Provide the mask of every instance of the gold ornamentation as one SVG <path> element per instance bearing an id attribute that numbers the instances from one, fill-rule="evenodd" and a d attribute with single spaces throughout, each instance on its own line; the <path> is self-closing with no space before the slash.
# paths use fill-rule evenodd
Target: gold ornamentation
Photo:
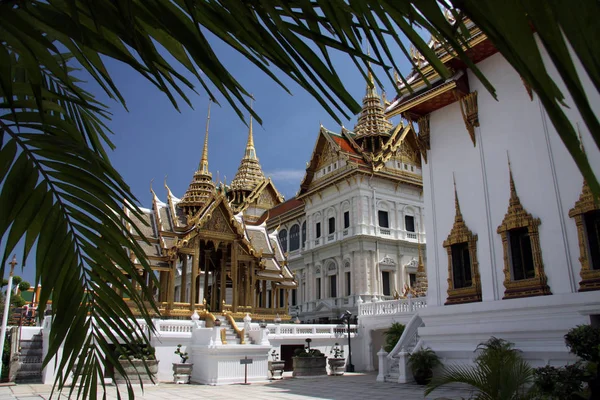
<path id="1" fill-rule="evenodd" d="M 424 265 L 422 256 L 420 240 L 419 239 L 418 246 L 418 255 L 419 255 L 417 271 L 416 276 L 416 282 L 415 287 L 413 293 L 416 297 L 426 297 L 428 288 L 428 283 L 426 270 Z"/>
<path id="2" fill-rule="evenodd" d="M 476 145 L 475 127 L 479 127 L 478 112 L 477 95 L 477 91 L 473 92 L 461 97 L 459 102 L 460 106 L 461 113 L 466 126 L 466 128 L 470 136 L 474 146 Z"/>
<path id="3" fill-rule="evenodd" d="M 427 163 L 427 150 L 430 150 L 430 115 L 428 114 L 419 118 L 417 121 L 419 128 L 418 144 L 420 148 L 424 161 Z"/>
<path id="4" fill-rule="evenodd" d="M 504 299 L 535 296 L 552 294 L 547 283 L 547 278 L 545 274 L 541 252 L 538 227 L 541 223 L 540 218 L 533 218 L 523 207 L 517 194 L 509 161 L 510 197 L 508 210 L 501 224 L 497 229 L 497 233 L 501 235 L 502 239 L 504 260 L 504 282 L 505 290 Z M 531 248 L 535 277 L 514 281 L 511 276 L 511 262 L 509 250 L 509 231 L 519 228 L 527 228 L 531 243 Z"/>
<path id="5" fill-rule="evenodd" d="M 455 219 L 454 224 L 447 239 L 443 243 L 443 247 L 446 248 L 448 257 L 448 289 L 447 291 L 448 297 L 445 305 L 465 303 L 481 301 L 482 299 L 480 275 L 478 267 L 477 250 L 477 245 L 478 235 L 472 233 L 465 224 L 461 211 L 456 188 L 456 184 L 454 181 L 455 211 Z M 467 243 L 469 252 L 472 283 L 471 287 L 454 288 L 453 276 L 452 251 L 452 245 Z"/>
<path id="6" fill-rule="evenodd" d="M 592 268 L 588 250 L 588 242 L 585 225 L 584 214 L 588 212 L 600 209 L 600 201 L 594 197 L 586 181 L 584 180 L 582 191 L 579 199 L 575 204 L 574 208 L 569 211 L 569 217 L 574 218 L 577 228 L 580 253 L 579 260 L 581 264 L 581 269 L 580 274 L 581 278 L 579 291 L 583 291 L 600 290 L 600 269 L 593 270 Z"/>
<path id="7" fill-rule="evenodd" d="M 334 162 L 338 157 L 337 152 L 333 148 L 330 143 L 326 142 L 324 147 L 321 152 L 318 158 L 317 170 L 327 166 Z"/>

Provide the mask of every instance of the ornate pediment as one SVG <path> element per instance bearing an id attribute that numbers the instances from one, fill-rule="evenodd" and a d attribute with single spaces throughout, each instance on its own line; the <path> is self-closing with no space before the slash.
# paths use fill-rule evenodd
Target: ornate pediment
<path id="1" fill-rule="evenodd" d="M 317 170 L 327 166 L 334 162 L 339 158 L 337 152 L 335 151 L 330 143 L 326 142 L 321 152 L 317 155 L 318 159 L 317 166 Z"/>
<path id="2" fill-rule="evenodd" d="M 386 255 L 383 259 L 379 261 L 379 264 L 384 265 L 392 265 L 392 266 L 396 265 L 395 261 L 390 257 Z"/>
<path id="3" fill-rule="evenodd" d="M 219 207 L 214 210 L 212 214 L 206 223 L 203 228 L 209 231 L 223 233 L 235 233 L 232 229 L 228 220 L 223 213 L 220 207 Z"/>

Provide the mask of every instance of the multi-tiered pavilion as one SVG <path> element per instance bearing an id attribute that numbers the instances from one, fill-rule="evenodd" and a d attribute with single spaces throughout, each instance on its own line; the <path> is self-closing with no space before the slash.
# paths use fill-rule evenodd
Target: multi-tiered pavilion
<path id="1" fill-rule="evenodd" d="M 222 182 L 215 183 L 208 167 L 208 138 L 210 115 L 209 107 L 203 151 L 200 163 L 187 190 L 181 199 L 175 197 L 165 182 L 167 202 L 161 201 L 152 189 L 152 209 L 143 209 L 143 221 L 133 219 L 148 241 L 136 235 L 137 242 L 143 249 L 158 282 L 156 287 L 150 275 L 145 276 L 146 283 L 158 300 L 161 317 L 190 317 L 195 311 L 200 314 L 228 312 L 235 318 L 242 318 L 247 312 L 255 319 L 286 319 L 289 291 L 297 286 L 294 277 L 288 268 L 286 258 L 275 235 L 269 235 L 264 225 L 255 225 L 261 214 L 284 201 L 270 179 L 264 176 L 254 146 L 251 119 L 246 149 L 235 178 L 229 186 Z M 134 227 L 130 226 L 132 234 L 137 235 Z M 141 266 L 132 252 L 133 261 Z"/>

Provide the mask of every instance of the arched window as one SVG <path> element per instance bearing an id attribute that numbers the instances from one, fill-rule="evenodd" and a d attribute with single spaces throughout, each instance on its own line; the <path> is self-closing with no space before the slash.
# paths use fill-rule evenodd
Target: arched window
<path id="1" fill-rule="evenodd" d="M 299 225 L 295 223 L 290 230 L 290 251 L 294 251 L 299 249 L 300 238 L 299 235 Z"/>
<path id="2" fill-rule="evenodd" d="M 302 246 L 303 248 L 305 247 L 306 239 L 306 222 L 305 220 L 302 224 L 301 235 L 302 242 Z"/>
<path id="3" fill-rule="evenodd" d="M 287 252 L 287 230 L 283 229 L 285 230 L 280 231 L 279 235 L 279 239 L 282 249 L 283 252 Z"/>

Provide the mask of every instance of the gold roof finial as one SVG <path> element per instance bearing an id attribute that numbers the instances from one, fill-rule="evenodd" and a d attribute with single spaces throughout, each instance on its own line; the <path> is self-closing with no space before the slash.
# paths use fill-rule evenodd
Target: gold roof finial
<path id="1" fill-rule="evenodd" d="M 210 115 L 211 99 L 209 99 L 207 116 L 205 136 L 203 149 L 202 156 L 198 170 L 203 174 L 207 175 L 209 174 L 208 167 L 208 137 L 209 131 Z"/>
<path id="2" fill-rule="evenodd" d="M 455 221 L 458 222 L 462 221 L 462 215 L 461 211 L 458 197 L 455 177 L 453 171 L 454 194 L 455 196 Z"/>
<path id="3" fill-rule="evenodd" d="M 250 114 L 250 119 L 249 124 L 248 137 L 245 154 L 244 158 L 256 160 L 258 161 L 257 157 L 256 156 L 256 152 L 253 139 L 253 117 L 251 112 Z M 253 102 L 254 98 L 251 94 L 251 110 L 253 110 Z"/>
<path id="4" fill-rule="evenodd" d="M 368 81 L 366 87 L 366 93 L 363 99 L 363 105 L 357 122 L 354 128 L 354 132 L 358 137 L 379 134 L 379 133 L 386 134 L 394 127 L 385 116 L 381 99 L 378 94 L 370 61 L 368 63 Z M 370 48 L 367 46 L 367 53 L 370 57 Z"/>
<path id="5" fill-rule="evenodd" d="M 244 198 L 244 196 L 236 196 L 236 193 L 245 192 L 247 194 L 256 188 L 256 186 L 265 180 L 265 177 L 260 166 L 253 140 L 253 128 L 252 124 L 253 120 L 251 115 L 248 135 L 248 139 L 244 156 L 234 178 L 231 183 L 232 194 L 231 197 L 239 199 Z M 251 107 L 253 107 L 253 102 L 251 102 Z M 251 100 L 255 100 L 252 96 Z"/>
<path id="6" fill-rule="evenodd" d="M 520 204 L 520 200 L 517 194 L 517 193 L 513 177 L 510 159 L 507 150 L 507 155 L 509 171 L 510 194 L 510 197 L 509 204 L 512 205 Z"/>
<path id="7" fill-rule="evenodd" d="M 152 178 L 150 182 L 150 191 L 153 195 L 155 194 L 153 190 L 153 186 L 152 188 L 154 178 Z"/>
<path id="8" fill-rule="evenodd" d="M 203 150 L 201 160 L 198 169 L 194 174 L 191 182 L 179 205 L 183 209 L 185 214 L 189 216 L 193 215 L 208 202 L 208 201 L 215 193 L 215 186 L 212 180 L 212 175 L 208 168 L 208 139 L 210 116 L 211 99 L 209 99 L 205 135 Z"/>

